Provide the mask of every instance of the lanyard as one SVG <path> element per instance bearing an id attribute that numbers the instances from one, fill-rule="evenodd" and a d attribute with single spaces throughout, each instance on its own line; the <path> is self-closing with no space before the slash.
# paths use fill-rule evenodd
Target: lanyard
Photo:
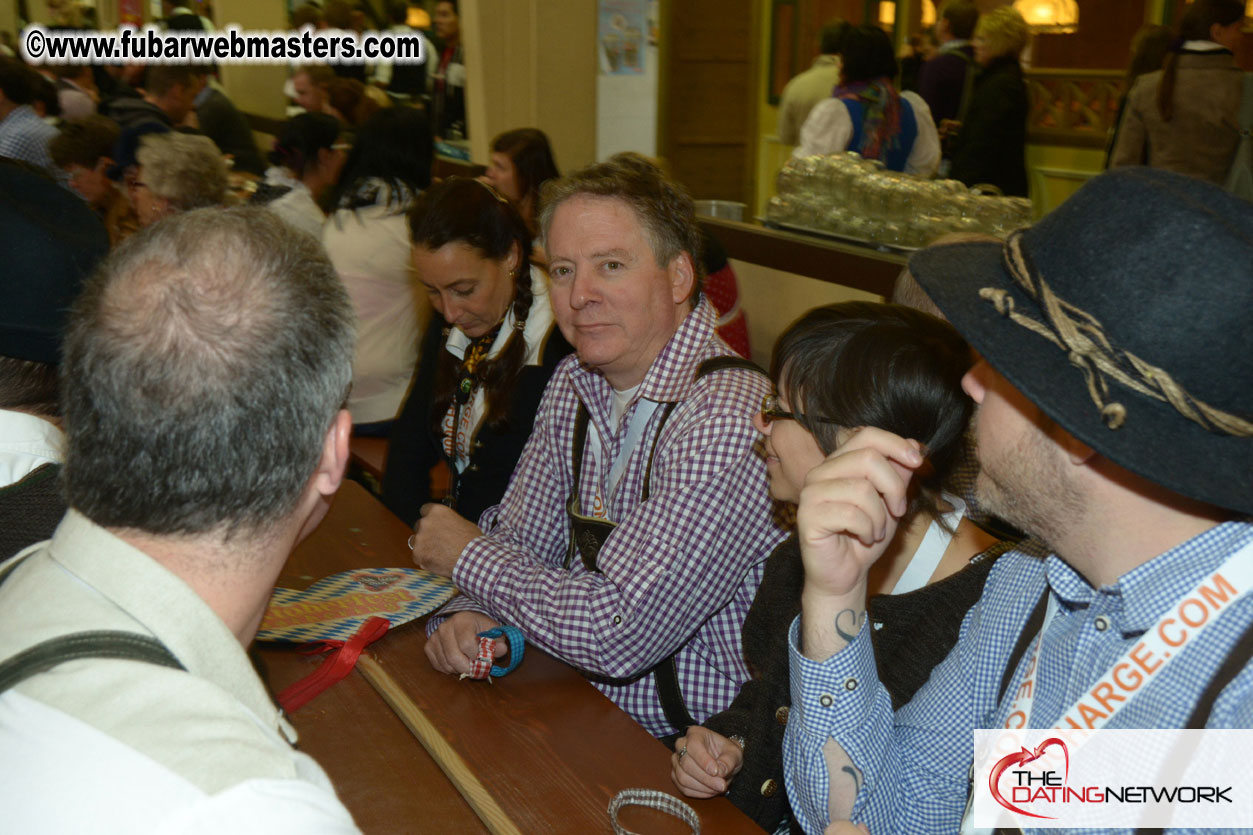
<path id="1" fill-rule="evenodd" d="M 1198 639 L 1204 630 L 1253 586 L 1253 546 L 1251 542 L 1232 554 L 1224 563 L 1176 601 L 1150 630 L 1114 663 L 1104 676 L 1087 689 L 1053 727 L 1059 729 L 1099 729 L 1107 725 L 1120 710 L 1190 644 Z M 1035 642 L 1024 680 L 1017 688 L 1003 727 L 1018 728 L 1027 726 L 1032 715 L 1035 689 L 1038 685 L 1040 652 L 1043 635 L 1056 610 L 1056 598 L 1050 593 L 1045 618 Z M 961 835 L 988 835 L 992 830 L 978 830 L 973 827 L 972 814 L 974 795 L 973 790 L 968 798 L 960 829 Z M 973 781 L 974 765 L 972 761 L 970 774 Z"/>
<path id="2" fill-rule="evenodd" d="M 1210 573 L 1173 604 L 1158 622 L 1121 656 L 1103 676 L 1084 692 L 1053 726 L 1059 729 L 1098 729 L 1107 725 L 1120 710 L 1155 678 L 1229 608 L 1253 586 L 1253 545 L 1252 541 L 1228 557 L 1218 569 Z M 1036 638 L 1024 680 L 1014 692 L 1015 697 L 1004 723 L 1005 728 L 1027 727 L 1030 721 L 1040 672 L 1039 663 L 1043 636 L 1056 609 L 1055 598 L 1051 593 L 1044 624 Z"/>
<path id="3" fill-rule="evenodd" d="M 627 431 L 617 455 L 610 469 L 606 485 L 607 490 L 602 502 L 607 512 L 608 508 L 608 498 L 613 496 L 624 472 L 631 453 L 640 440 L 651 417 L 660 405 L 658 402 L 642 398 L 637 401 L 636 408 L 629 421 Z M 596 448 L 605 453 L 605 446 L 593 421 L 590 426 Z"/>

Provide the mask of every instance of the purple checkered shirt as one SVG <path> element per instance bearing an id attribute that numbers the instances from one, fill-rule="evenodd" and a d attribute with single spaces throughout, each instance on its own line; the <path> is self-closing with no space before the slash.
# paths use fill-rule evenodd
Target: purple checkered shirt
<path id="1" fill-rule="evenodd" d="M 762 375 L 740 369 L 721 370 L 694 381 L 703 360 L 734 353 L 714 332 L 711 307 L 704 301 L 686 318 L 650 368 L 619 427 L 609 427 L 611 388 L 602 375 L 569 356 L 555 371 L 538 410 L 535 427 L 500 505 L 486 510 L 479 523 L 486 534 L 466 545 L 452 576 L 461 593 L 440 611 L 445 615 L 461 610 L 485 611 L 497 620 L 520 627 L 528 640 L 584 672 L 594 685 L 657 737 L 677 732 L 664 717 L 650 669 L 676 651 L 678 676 L 686 707 L 698 722 L 726 708 L 748 677 L 741 646 L 741 626 L 760 582 L 765 559 L 787 532 L 775 524 L 766 471 L 751 420 L 771 386 Z M 563 569 L 569 534 L 566 504 L 572 485 L 572 437 L 578 402 L 585 403 L 592 423 L 610 448 L 602 454 L 589 431 L 581 482 L 581 508 L 587 514 L 599 484 L 603 486 L 640 398 L 677 403 L 657 440 L 648 502 L 640 503 L 647 458 L 663 409 L 657 409 L 629 458 L 616 493 L 608 497 L 609 519 L 619 524 L 598 554 L 599 573 L 588 572 L 577 556 Z"/>

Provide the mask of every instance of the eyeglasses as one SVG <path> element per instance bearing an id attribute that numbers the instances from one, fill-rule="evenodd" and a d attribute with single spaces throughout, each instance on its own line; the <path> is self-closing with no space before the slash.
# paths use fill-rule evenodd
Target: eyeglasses
<path id="1" fill-rule="evenodd" d="M 780 397 L 776 394 L 770 394 L 763 398 L 760 415 L 764 424 L 769 425 L 776 420 L 795 420 L 801 422 L 813 421 L 823 423 L 835 424 L 837 421 L 827 418 L 807 416 L 801 413 L 782 410 L 780 406 Z"/>

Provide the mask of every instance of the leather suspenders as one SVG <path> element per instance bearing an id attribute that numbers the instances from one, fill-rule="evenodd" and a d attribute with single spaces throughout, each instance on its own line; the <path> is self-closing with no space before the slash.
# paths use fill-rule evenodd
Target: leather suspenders
<path id="1" fill-rule="evenodd" d="M 0 663 L 0 695 L 29 678 L 47 671 L 65 662 L 89 658 L 107 658 L 145 662 L 181 670 L 185 669 L 175 656 L 156 638 L 126 631 L 84 631 L 49 639 L 26 649 Z M 24 558 L 9 563 L 0 573 L 1 585 Z"/>
<path id="2" fill-rule="evenodd" d="M 581 515 L 579 499 L 582 463 L 589 418 L 586 407 L 580 401 L 576 415 L 572 445 L 573 478 L 571 491 L 567 503 L 567 513 L 570 523 L 569 543 L 564 566 L 569 569 L 576 550 L 588 571 L 599 572 L 597 561 L 600 550 L 618 524 L 605 520 Z M 662 709 L 671 726 L 682 730 L 697 723 L 687 709 L 679 686 L 676 661 L 677 651 L 652 668 Z M 695 380 L 725 369 L 743 369 L 767 376 L 760 367 L 748 360 L 735 356 L 722 356 L 708 359 L 700 365 L 695 375 Z M 671 402 L 664 405 L 651 446 L 644 475 L 641 501 L 647 501 L 650 495 L 652 467 L 657 445 L 666 421 L 678 403 Z"/>

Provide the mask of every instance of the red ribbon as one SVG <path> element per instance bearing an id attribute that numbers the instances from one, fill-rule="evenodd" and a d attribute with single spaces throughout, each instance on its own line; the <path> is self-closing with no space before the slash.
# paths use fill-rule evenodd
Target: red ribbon
<path id="1" fill-rule="evenodd" d="M 277 697 L 280 706 L 288 715 L 295 712 L 332 685 L 346 677 L 353 669 L 359 656 L 366 647 L 385 635 L 391 625 L 386 618 L 377 616 L 367 619 L 349 641 L 327 640 L 315 645 L 317 652 L 331 651 L 315 671 L 284 689 Z"/>

